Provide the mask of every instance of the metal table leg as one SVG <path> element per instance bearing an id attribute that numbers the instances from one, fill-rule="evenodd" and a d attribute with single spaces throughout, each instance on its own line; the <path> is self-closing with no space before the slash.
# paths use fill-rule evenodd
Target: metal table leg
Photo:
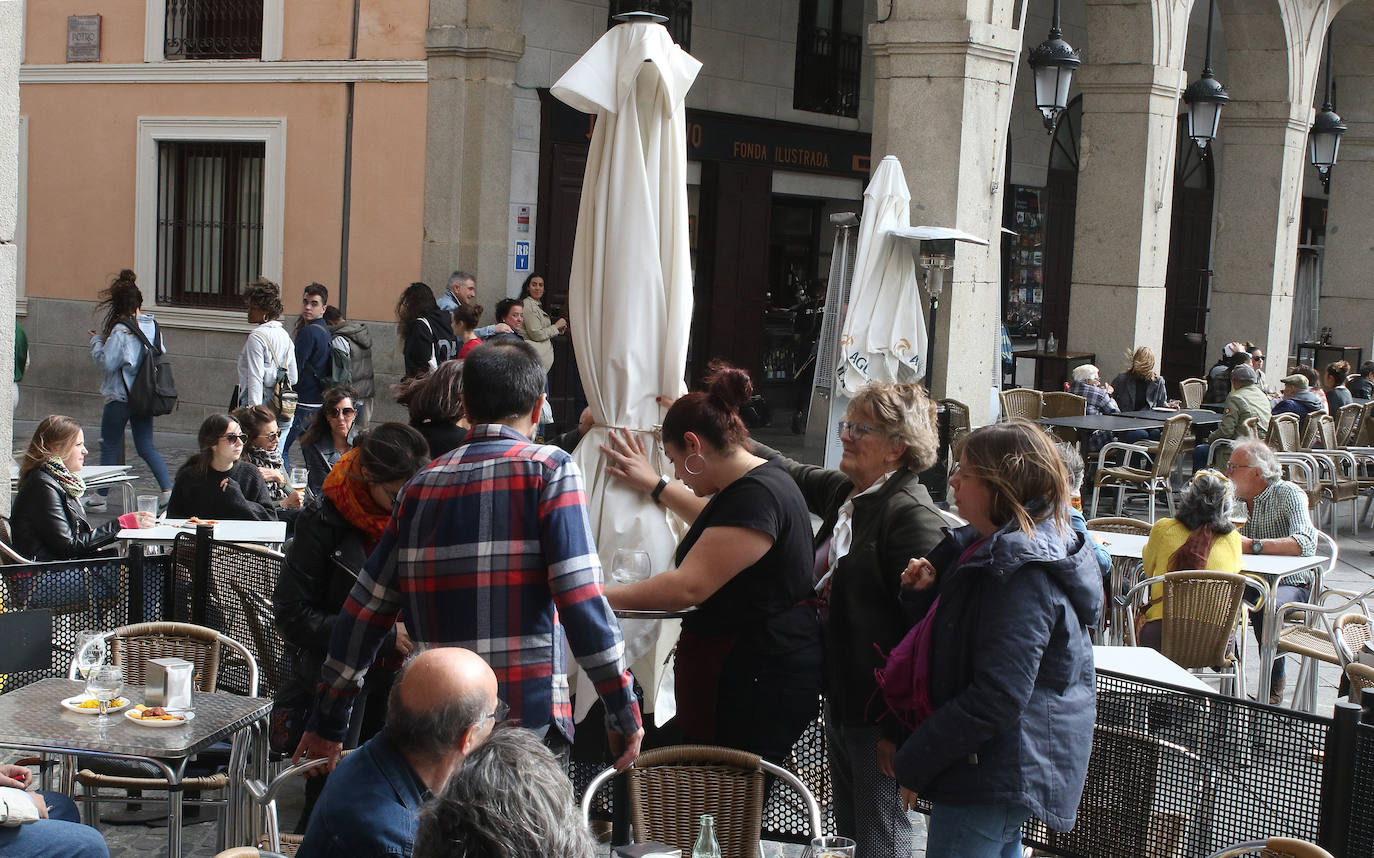
<path id="1" fill-rule="evenodd" d="M 1265 630 L 1265 639 L 1260 647 L 1259 668 L 1260 672 L 1257 683 L 1257 702 L 1268 704 L 1271 688 L 1272 668 L 1276 658 L 1278 637 L 1281 624 L 1281 617 L 1277 609 L 1275 588 L 1271 587 L 1265 595 L 1262 626 Z"/>
<path id="2" fill-rule="evenodd" d="M 168 858 L 178 858 L 182 855 L 183 791 L 182 781 L 189 758 L 182 758 L 174 769 L 166 764 L 161 765 L 168 777 Z"/>

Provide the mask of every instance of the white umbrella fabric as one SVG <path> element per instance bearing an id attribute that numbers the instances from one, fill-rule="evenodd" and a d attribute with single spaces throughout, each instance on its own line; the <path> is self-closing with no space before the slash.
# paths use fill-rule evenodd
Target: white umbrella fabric
<path id="1" fill-rule="evenodd" d="M 596 425 L 573 454 L 585 475 L 593 530 L 603 566 L 610 571 L 617 547 L 646 550 L 656 571 L 669 568 L 678 537 L 669 514 L 641 494 L 627 489 L 606 473 L 600 448 L 612 427 L 635 431 L 654 451 L 652 432 L 663 416 L 655 396 L 682 394 L 693 301 L 688 236 L 687 168 L 684 99 L 702 64 L 673 43 L 666 29 L 657 23 L 621 23 L 604 34 L 553 86 L 551 94 L 571 106 L 596 117 L 585 173 L 569 283 L 570 327 L 581 377 Z M 670 677 L 665 677 L 664 662 L 677 636 L 679 622 L 622 621 L 628 659 L 646 694 L 646 704 L 660 725 L 675 713 Z M 579 671 L 575 717 L 582 718 L 597 696 Z M 656 466 L 667 473 L 669 464 L 655 451 Z"/>
<path id="2" fill-rule="evenodd" d="M 910 244 L 893 233 L 910 227 L 910 193 L 897 157 L 889 155 L 882 159 L 865 191 L 849 304 L 841 337 L 842 360 L 838 380 L 846 397 L 851 397 L 870 381 L 921 382 L 928 358 L 927 335 L 917 274 Z"/>

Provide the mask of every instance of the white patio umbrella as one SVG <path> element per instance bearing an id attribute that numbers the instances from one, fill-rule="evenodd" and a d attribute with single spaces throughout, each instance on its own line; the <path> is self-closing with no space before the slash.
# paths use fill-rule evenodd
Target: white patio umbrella
<path id="1" fill-rule="evenodd" d="M 592 527 L 602 562 L 609 574 L 616 548 L 647 550 L 655 571 L 669 569 L 678 537 L 668 513 L 641 494 L 628 489 L 606 473 L 600 448 L 612 427 L 636 431 L 652 451 L 656 448 L 652 433 L 664 414 L 655 396 L 682 394 L 692 305 L 692 288 L 689 252 L 684 99 L 702 64 L 675 45 L 661 24 L 636 22 L 617 25 L 602 36 L 556 83 L 551 92 L 568 105 L 596 116 L 584 179 L 569 285 L 569 320 L 579 371 L 596 424 L 573 455 L 586 476 Z M 676 639 L 679 622 L 622 621 L 628 658 L 660 725 L 675 713 L 670 679 L 662 666 Z M 581 718 L 597 697 L 590 684 L 579 673 L 576 717 Z M 668 463 L 656 452 L 657 467 L 668 473 Z"/>
<path id="2" fill-rule="evenodd" d="M 842 361 L 838 371 L 843 395 L 850 398 L 869 381 L 921 382 L 928 358 L 927 337 L 917 273 L 909 242 L 894 235 L 894 231 L 910 227 L 910 195 L 901 165 L 894 155 L 883 157 L 864 193 L 864 205 L 856 251 L 850 299 L 841 336 Z"/>

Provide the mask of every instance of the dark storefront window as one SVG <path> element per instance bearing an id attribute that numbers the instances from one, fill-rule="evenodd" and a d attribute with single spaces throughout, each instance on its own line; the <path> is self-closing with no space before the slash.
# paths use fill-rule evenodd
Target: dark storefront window
<path id="1" fill-rule="evenodd" d="M 794 109 L 857 118 L 858 110 L 862 50 L 861 21 L 862 3 L 851 0 L 802 0 L 799 18 L 794 79 Z"/>
<path id="2" fill-rule="evenodd" d="M 260 58 L 262 52 L 263 0 L 166 0 L 164 55 L 165 59 L 217 59 Z"/>
<path id="3" fill-rule="evenodd" d="M 265 144 L 261 142 L 202 142 L 164 141 L 159 143 L 156 286 L 158 303 L 194 307 L 242 309 L 242 286 L 260 276 L 263 234 L 263 189 Z"/>
<path id="4" fill-rule="evenodd" d="M 688 52 L 691 48 L 691 34 L 692 0 L 611 0 L 607 20 L 607 29 L 618 24 L 614 19 L 615 15 L 637 11 L 650 12 L 665 16 L 669 19 L 665 26 L 668 30 L 674 42 Z"/>

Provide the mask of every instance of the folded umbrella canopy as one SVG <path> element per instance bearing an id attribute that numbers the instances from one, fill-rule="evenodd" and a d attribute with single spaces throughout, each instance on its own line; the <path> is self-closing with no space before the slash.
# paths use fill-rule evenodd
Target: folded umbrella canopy
<path id="1" fill-rule="evenodd" d="M 596 425 L 578 446 L 574 457 L 586 476 L 593 532 L 604 567 L 609 570 L 617 547 L 646 550 L 657 572 L 670 567 L 677 537 L 667 512 L 606 474 L 600 448 L 614 427 L 640 433 L 661 471 L 669 470 L 651 434 L 662 418 L 656 396 L 682 394 L 692 306 L 692 284 L 689 252 L 684 99 L 702 64 L 675 45 L 661 24 L 633 22 L 614 26 L 556 82 L 551 93 L 569 105 L 596 117 L 586 166 L 569 283 L 569 320 L 579 371 Z M 659 724 L 675 712 L 671 692 L 658 699 L 664 661 L 676 638 L 678 622 L 622 622 L 628 656 Z M 586 678 L 579 678 L 576 716 L 581 718 L 597 697 Z"/>
<path id="2" fill-rule="evenodd" d="M 916 269 L 909 242 L 894 235 L 894 231 L 910 227 L 910 195 L 901 165 L 894 155 L 884 156 L 865 191 L 849 304 L 840 338 L 842 359 L 838 378 L 844 396 L 851 397 L 870 381 L 921 382 L 928 358 L 926 330 Z"/>

